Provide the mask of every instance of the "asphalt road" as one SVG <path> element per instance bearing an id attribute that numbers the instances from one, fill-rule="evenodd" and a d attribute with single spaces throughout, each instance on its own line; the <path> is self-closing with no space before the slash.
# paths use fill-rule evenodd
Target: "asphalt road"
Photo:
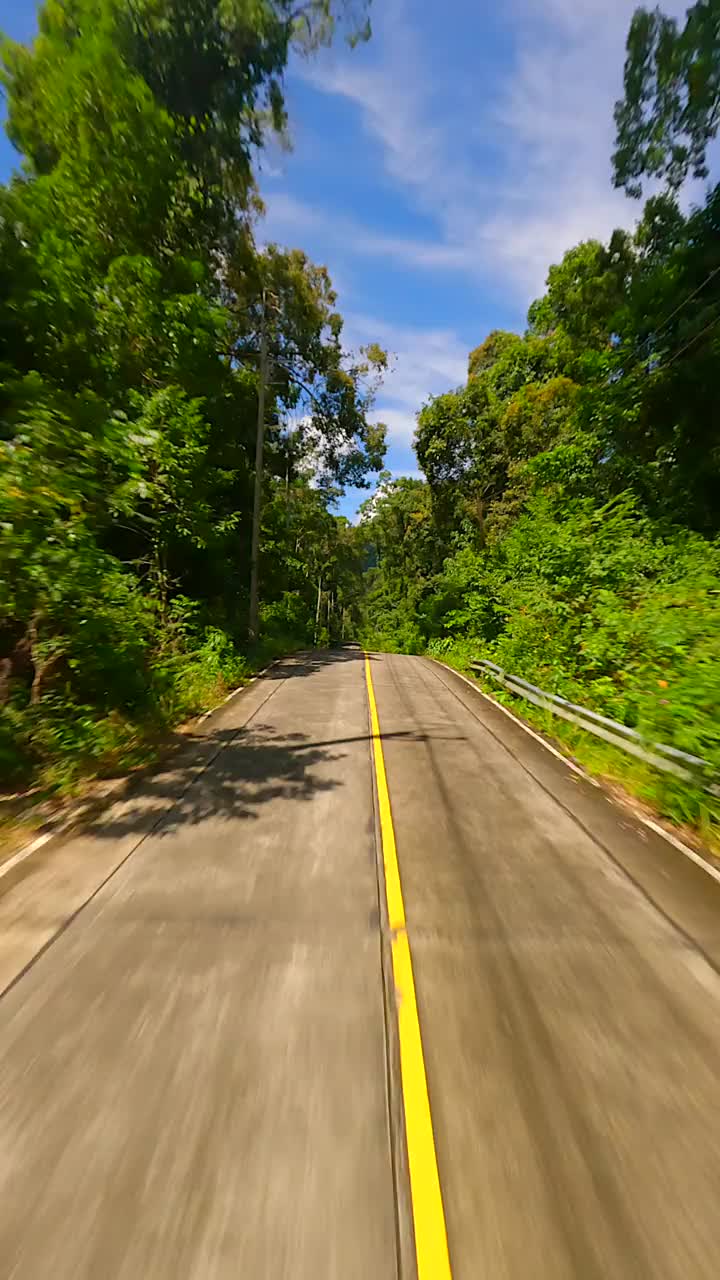
<path id="1" fill-rule="evenodd" d="M 348 650 L 288 661 L 226 705 L 168 766 L 80 835 L 39 852 L 0 881 L 0 1275 L 21 1280 L 387 1280 L 412 1275 L 412 1209 L 407 1183 L 395 1012 L 389 975 L 363 655 Z M 715 1280 L 720 1270 L 720 885 L 592 788 L 455 676 L 422 659 L 374 655 L 371 661 L 404 898 L 452 1272 L 454 1280 L 646 1280 Z"/>

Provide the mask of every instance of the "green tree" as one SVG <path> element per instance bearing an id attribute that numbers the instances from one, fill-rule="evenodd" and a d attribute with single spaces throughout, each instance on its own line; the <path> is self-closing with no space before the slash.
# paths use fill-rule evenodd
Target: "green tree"
<path id="1" fill-rule="evenodd" d="M 414 652 L 423 646 L 424 610 L 431 588 L 432 576 L 438 564 L 437 545 L 429 486 L 423 481 L 408 477 L 392 479 L 388 476 L 381 483 L 375 495 L 364 504 L 360 523 L 356 532 L 366 569 L 366 579 L 360 614 L 361 618 L 360 631 L 366 647 Z"/>
<path id="2" fill-rule="evenodd" d="M 644 179 L 660 178 L 676 191 L 690 173 L 699 178 L 707 177 L 707 150 L 720 124 L 720 0 L 699 0 L 687 9 L 684 26 L 658 9 L 637 8 L 629 29 L 624 76 L 624 96 L 614 108 L 617 133 L 613 161 L 614 185 L 625 188 L 630 196 L 641 197 Z"/>
<path id="3" fill-rule="evenodd" d="M 435 398 L 419 412 L 416 450 L 427 479 L 429 545 L 402 537 L 403 502 L 392 490 L 374 500 L 369 530 L 381 549 L 383 524 L 391 529 L 386 552 L 372 559 L 365 575 L 366 643 L 384 648 L 431 652 L 461 664 L 480 654 L 540 685 L 638 728 L 644 734 L 720 764 L 720 747 L 713 708 L 718 695 L 718 513 L 720 424 L 712 390 L 712 371 L 718 359 L 718 192 L 711 192 L 704 206 L 685 219 L 667 195 L 650 200 L 633 239 L 616 233 L 607 245 L 586 241 L 549 271 L 547 292 L 531 306 L 526 335 L 493 334 L 472 353 L 468 386 Z M 632 785 L 663 811 L 704 828 L 719 816 L 703 793 L 648 771 Z M 570 744 L 590 764 L 598 762 L 579 733 Z M 624 763 L 610 754 L 602 762 L 603 771 L 626 775 Z"/>
<path id="4" fill-rule="evenodd" d="M 351 40 L 366 36 L 365 2 L 271 0 L 143 0 L 130 6 L 113 0 L 48 0 L 39 13 L 39 35 L 29 46 L 3 42 L 2 63 L 10 135 L 23 156 L 23 171 L 0 191 L 0 446 L 3 465 L 0 480 L 0 755 L 6 772 L 115 758 L 144 730 L 197 710 L 242 669 L 234 647 L 246 621 L 258 374 L 258 320 L 263 292 L 271 298 L 272 373 L 267 401 L 268 444 L 264 616 L 270 641 L 286 645 L 312 638 L 318 565 L 323 566 L 323 628 L 333 631 L 342 593 L 350 597 L 348 534 L 331 509 L 344 482 L 360 482 L 383 462 L 384 432 L 367 419 L 385 357 L 378 347 L 353 355 L 341 343 L 342 322 L 328 275 L 298 251 L 257 250 L 252 229 L 261 211 L 254 188 L 253 161 L 269 130 L 286 130 L 282 75 L 291 46 L 307 54 L 343 27 Z"/>

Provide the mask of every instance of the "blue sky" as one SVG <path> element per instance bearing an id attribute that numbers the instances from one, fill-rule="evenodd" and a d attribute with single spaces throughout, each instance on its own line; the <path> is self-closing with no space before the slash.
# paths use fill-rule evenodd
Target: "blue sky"
<path id="1" fill-rule="evenodd" d="M 286 80 L 293 149 L 289 154 L 274 146 L 264 155 L 260 186 L 268 208 L 264 237 L 302 248 L 329 268 L 337 289 L 348 344 L 378 340 L 394 355 L 393 368 L 378 397 L 375 416 L 389 426 L 388 468 L 398 475 L 416 470 L 412 442 L 415 414 L 427 397 L 463 382 L 468 352 L 494 328 L 522 328 L 528 303 L 541 292 L 549 264 L 582 238 L 607 236 L 615 225 L 632 225 L 639 208 L 611 187 L 612 106 L 620 91 L 625 40 L 634 0 L 449 0 L 375 0 L 372 42 L 353 51 L 339 45 L 310 62 L 294 58 Z M 0 0 L 0 25 L 17 39 L 30 37 L 36 6 L 27 0 Z M 0 143 L 0 177 L 6 177 L 16 157 L 4 137 Z M 349 493 L 340 508 L 350 515 L 361 495 Z M 687 6 L 671 2 L 662 7 L 678 14 Z"/>

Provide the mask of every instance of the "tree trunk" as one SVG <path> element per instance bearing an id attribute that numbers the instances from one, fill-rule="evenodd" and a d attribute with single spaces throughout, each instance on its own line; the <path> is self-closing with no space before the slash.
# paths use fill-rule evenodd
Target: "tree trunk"
<path id="1" fill-rule="evenodd" d="M 49 657 L 45 662 L 36 664 L 35 669 L 35 673 L 31 687 L 30 700 L 31 705 L 37 705 L 41 699 L 44 685 L 50 672 L 60 661 L 65 655 L 61 652 Z"/>
<path id="2" fill-rule="evenodd" d="M 265 422 L 265 399 L 267 352 L 267 336 L 265 320 L 265 302 L 263 298 L 263 310 L 260 357 L 255 465 L 255 478 L 252 526 L 249 622 L 248 634 L 251 643 L 256 643 L 259 637 L 259 554 L 263 475 L 263 457 Z"/>
<path id="3" fill-rule="evenodd" d="M 322 592 L 322 578 L 320 574 L 318 580 L 318 589 L 315 621 L 314 646 L 317 647 L 318 639 Z"/>
<path id="4" fill-rule="evenodd" d="M 10 686 L 13 666 L 11 657 L 7 657 L 0 660 L 0 706 L 2 706 L 9 700 Z"/>

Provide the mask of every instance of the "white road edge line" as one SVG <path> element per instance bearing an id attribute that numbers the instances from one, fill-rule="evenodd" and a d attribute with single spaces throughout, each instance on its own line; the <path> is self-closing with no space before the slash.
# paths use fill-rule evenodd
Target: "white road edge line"
<path id="1" fill-rule="evenodd" d="M 429 660 L 454 674 L 494 707 L 503 713 L 567 767 L 597 788 L 601 788 L 601 784 L 550 744 L 509 710 L 489 695 L 474 682 L 460 672 L 430 656 Z M 712 866 L 700 855 L 656 822 L 633 811 L 633 817 L 673 846 L 698 866 L 713 879 L 720 883 L 720 870 Z"/>
<path id="2" fill-rule="evenodd" d="M 720 884 L 720 870 L 714 867 L 692 849 L 652 820 L 641 816 L 640 820 L 647 827 L 666 840 L 696 864 Z"/>
<path id="3" fill-rule="evenodd" d="M 44 833 L 31 842 L 30 844 L 21 849 L 0 865 L 0 878 L 1 878 L 49 841 L 53 837 L 61 834 L 65 828 L 58 829 Z"/>
<path id="4" fill-rule="evenodd" d="M 550 744 L 539 734 L 515 716 L 512 712 L 489 695 L 475 683 L 456 669 L 448 666 L 435 658 L 429 659 L 445 670 L 450 671 L 464 682 L 478 694 L 490 702 L 492 706 L 501 711 L 516 724 L 574 772 L 588 781 L 596 787 L 600 787 L 600 783 L 589 775 L 582 769 Z"/>
<path id="5" fill-rule="evenodd" d="M 28 844 L 24 846 L 4 862 L 0 863 L 0 879 L 42 847 L 50 840 L 62 835 L 74 825 L 73 820 L 72 820 L 40 835 Z M 276 659 L 242 685 L 234 689 L 221 702 L 204 713 L 197 720 L 197 724 L 201 723 L 238 694 L 263 676 L 282 659 Z M 112 800 L 112 791 L 108 796 Z M 118 786 L 126 779 L 121 779 Z"/>

